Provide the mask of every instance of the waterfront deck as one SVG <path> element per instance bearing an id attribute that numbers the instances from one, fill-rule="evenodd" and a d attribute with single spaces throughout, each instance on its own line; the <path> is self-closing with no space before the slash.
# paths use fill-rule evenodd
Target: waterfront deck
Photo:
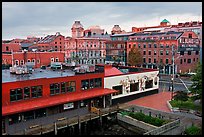
<path id="1" fill-rule="evenodd" d="M 95 113 L 91 113 L 79 116 L 77 116 L 70 118 L 64 117 L 60 118 L 55 122 L 51 124 L 41 125 L 34 125 L 28 128 L 14 133 L 14 135 L 37 135 L 44 134 L 49 132 L 53 132 L 54 130 L 55 134 L 57 134 L 57 130 L 68 127 L 85 122 L 95 119 L 105 116 L 115 113 L 120 110 L 123 109 L 131 107 L 132 105 L 126 103 L 122 104 L 121 104 L 107 108 L 98 109 L 100 110 L 99 114 Z"/>

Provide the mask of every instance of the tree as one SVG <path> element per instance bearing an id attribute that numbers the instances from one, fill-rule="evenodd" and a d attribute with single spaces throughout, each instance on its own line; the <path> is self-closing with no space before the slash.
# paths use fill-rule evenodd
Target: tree
<path id="1" fill-rule="evenodd" d="M 201 101 L 202 103 L 202 64 L 199 62 L 197 65 L 196 70 L 195 68 L 196 72 L 196 75 L 193 75 L 191 79 L 193 82 L 193 83 L 190 88 L 190 91 L 195 94 L 198 94 L 198 98 L 201 99 L 200 103 Z"/>
<path id="2" fill-rule="evenodd" d="M 128 63 L 132 66 L 134 66 L 142 64 L 142 56 L 139 50 L 135 48 L 132 48 L 128 55 Z"/>

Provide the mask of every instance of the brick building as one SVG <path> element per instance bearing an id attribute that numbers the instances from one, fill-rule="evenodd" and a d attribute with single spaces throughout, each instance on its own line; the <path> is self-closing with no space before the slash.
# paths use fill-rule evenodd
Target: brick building
<path id="1" fill-rule="evenodd" d="M 63 51 L 65 50 L 64 46 L 65 42 L 64 41 L 65 37 L 63 36 L 58 32 L 54 35 L 48 35 L 42 39 L 38 41 L 36 45 L 31 46 L 30 49 L 33 49 L 34 48 L 38 50 L 39 51 Z"/>
<path id="2" fill-rule="evenodd" d="M 47 66 L 51 64 L 51 62 L 64 62 L 64 53 L 60 52 L 27 52 L 21 51 L 23 52 L 13 52 L 13 65 L 21 66 L 25 64 L 27 62 L 34 62 L 35 66 L 33 67 L 37 68 L 41 67 L 43 65 Z M 2 64 L 9 65 L 7 64 L 12 64 L 12 54 L 2 54 Z"/>
<path id="3" fill-rule="evenodd" d="M 134 36 L 130 36 L 127 45 L 127 52 L 128 54 L 132 47 L 138 48 L 143 56 L 143 67 L 150 68 L 160 68 L 160 72 L 162 73 L 171 74 L 172 72 L 172 47 L 173 45 L 173 50 L 175 54 L 175 71 L 176 73 L 187 72 L 192 71 L 199 60 L 199 54 L 200 48 L 198 36 L 193 32 L 176 32 L 171 31 L 167 32 L 163 32 L 141 33 L 135 33 L 135 35 Z"/>
<path id="4" fill-rule="evenodd" d="M 12 51 L 16 52 L 21 51 L 21 47 L 20 43 L 2 43 L 2 53 L 7 52 L 11 52 Z"/>

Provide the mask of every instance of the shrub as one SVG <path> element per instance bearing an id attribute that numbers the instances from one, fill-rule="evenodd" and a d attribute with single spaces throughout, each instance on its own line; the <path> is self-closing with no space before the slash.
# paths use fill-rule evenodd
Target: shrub
<path id="1" fill-rule="evenodd" d="M 173 97 L 175 101 L 176 100 L 187 101 L 189 97 L 188 97 L 187 93 L 182 91 L 178 91 L 176 95 Z"/>
<path id="2" fill-rule="evenodd" d="M 202 131 L 201 128 L 200 128 L 196 126 L 192 126 L 188 128 L 185 130 L 185 133 L 188 135 L 202 135 Z"/>

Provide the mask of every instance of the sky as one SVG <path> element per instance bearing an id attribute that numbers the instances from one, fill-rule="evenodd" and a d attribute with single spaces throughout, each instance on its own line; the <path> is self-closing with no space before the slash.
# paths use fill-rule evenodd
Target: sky
<path id="1" fill-rule="evenodd" d="M 17 38 L 25 38 L 28 36 L 32 36 L 43 37 L 47 35 L 52 35 L 59 32 L 66 37 L 71 35 L 71 27 L 75 20 L 79 20 L 84 27 L 84 29 L 94 25 L 98 25 L 110 34 L 113 27 L 116 24 L 120 26 L 123 31 L 130 32 L 133 27 L 155 26 L 159 25 L 162 20 L 166 19 L 172 23 L 170 24 L 177 24 L 178 22 L 197 21 L 202 21 L 202 2 L 83 2 L 18 2 L 2 2 L 2 39 L 5 40 Z"/>

